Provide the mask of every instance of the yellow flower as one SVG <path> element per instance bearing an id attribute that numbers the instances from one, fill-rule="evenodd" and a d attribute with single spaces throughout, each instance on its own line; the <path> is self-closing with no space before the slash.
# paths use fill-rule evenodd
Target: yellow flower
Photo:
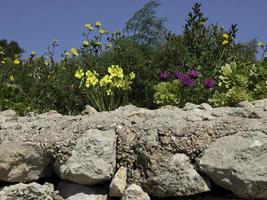
<path id="1" fill-rule="evenodd" d="M 78 56 L 79 54 L 76 48 L 71 48 L 71 52 L 73 56 Z"/>
<path id="2" fill-rule="evenodd" d="M 16 78 L 12 75 L 10 75 L 9 78 L 10 81 L 14 81 L 15 79 Z"/>
<path id="3" fill-rule="evenodd" d="M 34 51 L 32 51 L 31 54 L 32 57 L 36 55 L 36 52 Z"/>
<path id="4" fill-rule="evenodd" d="M 69 52 L 65 52 L 65 54 L 63 54 L 67 57 L 71 55 L 70 54 Z"/>
<path id="5" fill-rule="evenodd" d="M 99 30 L 100 35 L 101 34 L 105 34 L 107 31 L 105 29 L 101 28 Z"/>
<path id="6" fill-rule="evenodd" d="M 112 47 L 112 45 L 110 44 L 105 44 L 105 46 L 107 49 Z"/>
<path id="7" fill-rule="evenodd" d="M 85 26 L 88 30 L 92 31 L 93 30 L 93 26 L 90 24 L 85 24 Z"/>
<path id="8" fill-rule="evenodd" d="M 124 89 L 129 89 L 129 82 L 127 82 L 121 79 L 117 79 L 119 80 L 115 80 L 112 84 L 114 87 Z"/>
<path id="9" fill-rule="evenodd" d="M 131 72 L 129 76 L 130 76 L 130 80 L 131 80 L 135 79 L 136 75 L 134 72 Z"/>
<path id="10" fill-rule="evenodd" d="M 230 36 L 226 33 L 224 33 L 223 36 L 223 38 L 228 39 Z"/>
<path id="11" fill-rule="evenodd" d="M 109 96 L 113 94 L 112 90 L 110 89 L 109 88 L 106 92 L 107 96 Z"/>
<path id="12" fill-rule="evenodd" d="M 230 42 L 227 40 L 225 40 L 221 43 L 224 45 L 228 44 Z"/>
<path id="13" fill-rule="evenodd" d="M 21 64 L 21 61 L 17 59 L 16 59 L 12 62 L 17 65 Z"/>
<path id="14" fill-rule="evenodd" d="M 47 67 L 49 64 L 49 62 L 48 61 L 44 61 L 44 63 Z"/>
<path id="15" fill-rule="evenodd" d="M 111 78 L 116 77 L 121 78 L 122 80 L 123 76 L 123 69 L 118 65 L 112 65 L 112 66 L 108 68 L 108 71 L 111 77 Z"/>
<path id="16" fill-rule="evenodd" d="M 5 64 L 5 61 L 3 60 L 2 59 L 1 64 Z"/>
<path id="17" fill-rule="evenodd" d="M 101 44 L 101 42 L 97 41 L 95 43 L 96 46 L 100 46 Z"/>
<path id="18" fill-rule="evenodd" d="M 106 85 L 112 82 L 112 80 L 110 76 L 109 75 L 105 75 L 100 81 L 99 83 L 101 87 Z"/>
<path id="19" fill-rule="evenodd" d="M 263 47 L 264 47 L 264 42 L 260 41 L 259 43 L 258 41 L 258 46 Z"/>
<path id="20" fill-rule="evenodd" d="M 80 70 L 76 70 L 75 75 L 76 78 L 81 79 L 84 75 L 84 73 L 82 69 L 78 69 Z"/>
<path id="21" fill-rule="evenodd" d="M 101 22 L 100 21 L 96 21 L 95 25 L 96 27 L 100 27 L 101 26 Z"/>
<path id="22" fill-rule="evenodd" d="M 96 71 L 93 71 L 93 72 L 89 70 L 87 70 L 86 73 L 86 77 L 87 77 L 85 85 L 87 88 L 91 86 L 91 85 L 95 86 L 98 82 L 97 74 Z"/>
<path id="23" fill-rule="evenodd" d="M 88 40 L 84 40 L 86 41 L 83 41 L 83 46 L 89 46 L 89 44 L 90 44 Z"/>

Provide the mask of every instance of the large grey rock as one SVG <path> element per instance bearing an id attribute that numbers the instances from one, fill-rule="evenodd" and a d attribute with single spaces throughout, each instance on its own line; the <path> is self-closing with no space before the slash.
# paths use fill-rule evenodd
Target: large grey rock
<path id="1" fill-rule="evenodd" d="M 107 189 L 103 188 L 103 186 L 97 187 L 96 187 L 81 185 L 65 181 L 61 181 L 58 185 L 57 189 L 59 190 L 59 194 L 67 200 L 107 200 Z"/>
<path id="2" fill-rule="evenodd" d="M 122 197 L 123 194 L 125 190 L 126 186 L 127 172 L 127 168 L 126 168 L 122 166 L 122 167 L 119 168 L 112 180 L 109 187 L 109 195 L 112 197 Z"/>
<path id="3" fill-rule="evenodd" d="M 121 199 L 122 200 L 150 200 L 150 198 L 147 193 L 144 192 L 141 187 L 135 184 L 131 184 L 125 191 Z"/>
<path id="4" fill-rule="evenodd" d="M 115 170 L 116 164 L 116 135 L 113 130 L 103 131 L 98 130 L 94 129 L 90 129 L 77 139 L 76 144 L 70 156 L 65 163 L 56 162 L 55 167 L 57 174 L 63 179 L 72 181 L 76 183 L 88 185 L 93 185 L 101 183 L 112 179 Z"/>
<path id="5" fill-rule="evenodd" d="M 254 132 L 251 131 L 247 132 L 242 132 L 235 135 L 223 137 L 217 140 L 213 143 L 210 146 L 204 153 L 199 162 L 199 167 L 201 171 L 210 177 L 213 182 L 222 187 L 231 191 L 241 197 L 249 199 L 267 199 L 267 137 L 266 133 L 256 131 Z"/>
<path id="6" fill-rule="evenodd" d="M 28 142 L 28 143 L 3 141 L 4 142 L 0 142 L 0 180 L 8 182 L 26 182 L 35 181 L 42 177 L 46 176 L 46 170 L 51 161 L 51 156 L 45 152 L 45 151 L 40 145 Z"/>
<path id="7" fill-rule="evenodd" d="M 19 183 L 19 184 L 8 186 L 1 189 L 0 190 L 0 199 L 3 200 L 64 200 L 54 192 L 54 187 L 52 184 L 46 183 L 43 185 L 41 185 L 37 183 L 23 184 L 25 183 Z"/>
<path id="8" fill-rule="evenodd" d="M 160 154 L 162 153 L 157 153 L 150 156 L 150 161 L 149 159 L 151 175 L 145 180 L 143 184 L 143 188 L 151 195 L 157 197 L 163 198 L 177 196 L 187 196 L 205 192 L 209 191 L 209 188 L 206 183 L 202 178 L 196 171 L 190 161 L 189 157 L 184 154 L 180 154 L 178 153 L 173 155 L 168 153 Z"/>

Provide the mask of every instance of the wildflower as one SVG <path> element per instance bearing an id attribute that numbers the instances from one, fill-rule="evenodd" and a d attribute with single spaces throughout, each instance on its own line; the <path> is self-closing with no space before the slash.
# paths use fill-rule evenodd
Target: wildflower
<path id="1" fill-rule="evenodd" d="M 221 43 L 224 45 L 228 44 L 230 42 L 227 40 L 225 40 Z"/>
<path id="2" fill-rule="evenodd" d="M 71 55 L 70 54 L 69 52 L 65 52 L 65 54 L 63 54 L 67 57 Z"/>
<path id="3" fill-rule="evenodd" d="M 101 34 L 105 34 L 107 31 L 105 29 L 101 28 L 100 28 L 98 32 Z"/>
<path id="4" fill-rule="evenodd" d="M 187 86 L 191 87 L 195 85 L 195 81 L 192 79 L 191 78 L 191 77 L 185 74 L 180 78 L 181 83 L 185 86 Z"/>
<path id="5" fill-rule="evenodd" d="M 87 88 L 91 86 L 92 84 L 93 86 L 96 85 L 98 82 L 98 80 L 96 71 L 93 71 L 93 72 L 89 70 L 87 70 L 86 73 L 86 79 L 87 77 L 85 84 L 85 85 Z"/>
<path id="6" fill-rule="evenodd" d="M 101 26 L 101 22 L 100 21 L 96 21 L 95 25 L 96 27 L 100 27 Z"/>
<path id="7" fill-rule="evenodd" d="M 191 69 L 188 73 L 189 76 L 193 78 L 197 78 L 199 76 L 199 72 L 195 70 Z"/>
<path id="8" fill-rule="evenodd" d="M 80 69 L 75 72 L 75 77 L 79 79 L 81 79 L 84 75 L 84 73 L 82 69 Z"/>
<path id="9" fill-rule="evenodd" d="M 174 72 L 174 75 L 176 79 L 179 79 L 185 74 L 179 71 L 175 71 L 177 72 Z"/>
<path id="10" fill-rule="evenodd" d="M 5 64 L 5 61 L 3 60 L 2 59 L 1 64 Z"/>
<path id="11" fill-rule="evenodd" d="M 49 62 L 48 61 L 44 61 L 44 63 L 47 67 L 49 64 Z"/>
<path id="12" fill-rule="evenodd" d="M 131 80 L 135 79 L 136 75 L 134 72 L 131 72 L 129 76 L 130 80 Z"/>
<path id="13" fill-rule="evenodd" d="M 212 79 L 205 79 L 203 82 L 204 87 L 208 89 L 212 88 L 216 85 L 216 81 Z"/>
<path id="14" fill-rule="evenodd" d="M 223 36 L 223 38 L 227 40 L 230 36 L 226 33 L 224 33 Z"/>
<path id="15" fill-rule="evenodd" d="M 127 85 L 125 81 L 121 79 L 120 79 L 118 80 L 117 80 L 113 82 L 113 86 L 117 88 L 127 89 Z"/>
<path id="16" fill-rule="evenodd" d="M 79 55 L 79 54 L 76 48 L 71 48 L 71 52 L 74 57 Z"/>
<path id="17" fill-rule="evenodd" d="M 36 54 L 36 52 L 34 51 L 32 51 L 30 56 L 34 57 Z"/>
<path id="18" fill-rule="evenodd" d="M 259 43 L 258 41 L 258 46 L 260 47 L 264 47 L 264 42 L 260 41 Z"/>
<path id="19" fill-rule="evenodd" d="M 101 44 L 101 42 L 100 41 L 96 41 L 95 44 L 96 46 L 100 46 Z"/>
<path id="20" fill-rule="evenodd" d="M 111 78 L 116 77 L 121 78 L 122 80 L 123 76 L 123 69 L 118 65 L 112 65 L 112 66 L 108 68 L 108 71 L 111 77 Z"/>
<path id="21" fill-rule="evenodd" d="M 22 64 L 20 63 L 22 62 L 18 59 L 16 59 L 12 62 L 16 65 Z"/>
<path id="22" fill-rule="evenodd" d="M 112 78 L 108 75 L 105 75 L 100 81 L 99 83 L 101 87 L 102 87 L 112 82 Z"/>
<path id="23" fill-rule="evenodd" d="M 93 26 L 90 24 L 85 24 L 85 27 L 90 31 L 94 30 L 93 29 Z"/>
<path id="24" fill-rule="evenodd" d="M 105 44 L 105 46 L 107 49 L 112 47 L 112 45 L 110 44 Z"/>
<path id="25" fill-rule="evenodd" d="M 113 94 L 111 89 L 108 89 L 106 92 L 107 96 L 109 96 Z"/>
<path id="26" fill-rule="evenodd" d="M 88 40 L 84 40 L 86 41 L 83 41 L 83 46 L 89 46 L 89 44 L 90 44 Z"/>
<path id="27" fill-rule="evenodd" d="M 160 73 L 160 78 L 162 81 L 166 81 L 170 76 L 170 72 L 166 70 L 165 70 L 161 72 Z"/>
<path id="28" fill-rule="evenodd" d="M 16 78 L 12 75 L 10 75 L 9 78 L 10 81 L 14 81 L 15 79 Z"/>

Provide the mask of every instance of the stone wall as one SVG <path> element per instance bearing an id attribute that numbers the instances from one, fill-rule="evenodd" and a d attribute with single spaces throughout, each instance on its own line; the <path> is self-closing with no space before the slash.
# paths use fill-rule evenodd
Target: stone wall
<path id="1" fill-rule="evenodd" d="M 213 108 L 207 104 L 196 105 L 189 103 L 182 109 L 176 107 L 168 106 L 155 110 L 149 110 L 132 106 L 121 107 L 115 111 L 98 113 L 88 105 L 83 113 L 77 116 L 65 116 L 53 111 L 42 114 L 31 113 L 27 116 L 19 117 L 11 110 L 0 112 L 0 200 L 44 200 L 48 199 L 89 200 L 100 200 L 115 199 L 130 200 L 169 199 L 198 200 L 211 199 L 215 200 L 232 199 L 267 199 L 267 99 L 250 102 L 241 102 L 238 107 Z"/>

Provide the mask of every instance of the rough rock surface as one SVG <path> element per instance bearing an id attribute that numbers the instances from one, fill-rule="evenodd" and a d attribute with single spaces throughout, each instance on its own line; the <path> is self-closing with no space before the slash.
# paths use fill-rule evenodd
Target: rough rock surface
<path id="1" fill-rule="evenodd" d="M 58 185 L 57 189 L 59 190 L 59 193 L 64 199 L 69 200 L 107 200 L 107 189 L 106 189 L 103 187 L 94 187 L 81 185 L 65 181 L 61 181 Z"/>
<path id="2" fill-rule="evenodd" d="M 150 194 L 154 196 L 164 198 L 164 197 L 179 196 L 187 196 L 209 191 L 209 188 L 206 183 L 198 173 L 196 172 L 191 163 L 189 157 L 184 154 L 180 154 L 178 153 L 173 155 L 167 152 L 164 154 L 160 154 L 156 153 L 151 156 L 147 157 L 148 162 L 151 163 L 151 167 L 153 174 L 142 183 L 144 190 L 149 191 Z"/>
<path id="3" fill-rule="evenodd" d="M 14 185 L 8 186 L 1 189 L 0 190 L 0 199 L 3 200 L 64 200 L 54 192 L 54 187 L 52 184 L 46 183 L 43 185 L 33 182 L 34 183 L 27 184 L 21 183 Z"/>
<path id="4" fill-rule="evenodd" d="M 249 199 L 267 199 L 267 134 L 259 131 L 251 132 L 242 132 L 231 136 L 227 136 L 219 139 L 215 142 L 211 144 L 209 148 L 204 153 L 199 162 L 199 166 L 202 172 L 209 176 L 216 184 L 231 191 L 241 197 Z"/>
<path id="5" fill-rule="evenodd" d="M 17 117 L 11 113 L 3 115 L 0 111 L 0 145 L 6 142 L 29 143 L 36 144 L 43 148 L 47 154 L 52 156 L 56 163 L 58 169 L 62 166 L 66 166 L 75 151 L 76 145 L 82 141 L 78 139 L 85 136 L 86 132 L 91 129 L 97 129 L 103 131 L 109 131 L 114 130 L 117 136 L 116 157 L 117 168 L 121 166 L 127 167 L 127 180 L 128 184 L 135 183 L 142 186 L 147 193 L 153 196 L 153 192 L 146 186 L 147 180 L 151 180 L 155 179 L 155 183 L 160 184 L 161 179 L 157 179 L 158 169 L 154 163 L 154 158 L 164 161 L 164 157 L 168 154 L 169 158 L 177 154 L 184 154 L 190 158 L 190 162 L 194 164 L 197 158 L 214 142 L 218 139 L 227 136 L 235 135 L 241 132 L 262 132 L 262 134 L 267 134 L 267 108 L 266 110 L 267 99 L 244 103 L 241 107 L 232 108 L 230 107 L 218 108 L 212 108 L 206 104 L 198 105 L 188 104 L 185 109 L 181 109 L 169 106 L 155 110 L 149 110 L 129 105 L 120 108 L 112 112 L 99 112 L 92 115 L 64 116 L 54 111 L 39 115 L 32 113 L 24 117 Z M 64 175 L 73 176 L 67 173 L 72 171 L 65 170 Z M 266 174 L 262 174 L 262 179 L 266 177 Z M 81 183 L 85 183 L 83 178 L 81 178 Z M 18 164 L 23 165 L 21 160 Z M 109 179 L 113 178 L 111 173 Z M 82 157 L 86 154 L 81 153 Z M 258 165 L 263 164 L 259 161 Z M 81 161 L 82 159 L 75 157 Z M 173 178 L 178 180 L 178 177 Z"/>
<path id="6" fill-rule="evenodd" d="M 123 167 L 120 167 L 114 176 L 110 184 L 109 189 L 109 195 L 112 197 L 122 197 L 123 194 L 126 188 L 127 174 L 127 168 Z"/>
<path id="7" fill-rule="evenodd" d="M 144 192 L 141 187 L 135 184 L 131 184 L 125 191 L 121 199 L 122 200 L 150 200 L 150 198 L 147 193 Z"/>
<path id="8" fill-rule="evenodd" d="M 21 143 L 23 142 L 16 142 L 4 141 L 0 143 L 0 180 L 8 182 L 26 182 L 35 181 L 42 177 L 46 175 L 46 170 L 51 161 L 51 156 L 48 155 L 42 147 L 35 143 L 27 142 Z"/>
<path id="9" fill-rule="evenodd" d="M 113 130 L 103 131 L 98 130 L 94 129 L 90 129 L 77 139 L 76 144 L 74 148 L 71 153 L 71 155 L 63 165 L 59 161 L 55 163 L 55 169 L 56 171 L 62 179 L 69 180 L 80 184 L 93 185 L 101 183 L 112 179 L 115 170 L 116 164 L 116 135 Z"/>

